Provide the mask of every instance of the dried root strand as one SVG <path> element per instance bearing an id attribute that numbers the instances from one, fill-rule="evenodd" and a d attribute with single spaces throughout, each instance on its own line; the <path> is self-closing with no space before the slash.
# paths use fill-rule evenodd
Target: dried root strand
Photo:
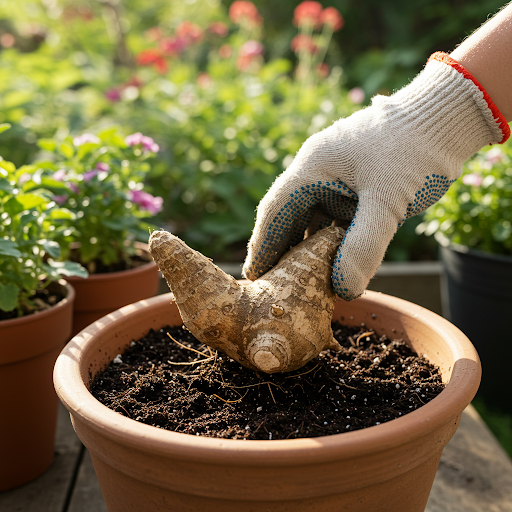
<path id="1" fill-rule="evenodd" d="M 152 234 L 149 241 L 150 252 L 164 275 L 173 294 L 185 326 L 199 341 L 226 354 L 248 368 L 267 373 L 292 371 L 303 366 L 325 349 L 340 349 L 332 334 L 331 322 L 335 299 L 331 281 L 332 265 L 338 247 L 344 237 L 344 229 L 337 227 L 328 227 L 309 237 L 286 253 L 272 269 L 251 284 L 243 285 L 217 267 L 211 260 L 190 248 L 176 236 L 164 231 L 157 231 Z"/>

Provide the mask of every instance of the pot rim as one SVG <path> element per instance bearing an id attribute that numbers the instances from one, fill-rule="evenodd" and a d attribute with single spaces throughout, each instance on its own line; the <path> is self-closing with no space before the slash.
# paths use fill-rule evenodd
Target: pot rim
<path id="1" fill-rule="evenodd" d="M 511 264 L 512 262 L 512 256 L 502 254 L 498 254 L 484 251 L 474 248 L 458 244 L 451 243 L 447 245 L 441 245 L 441 250 L 447 250 L 462 254 L 466 254 L 473 257 L 483 259 Z"/>
<path id="2" fill-rule="evenodd" d="M 462 410 L 470 403 L 478 388 L 481 370 L 478 355 L 467 337 L 457 328 L 445 319 L 422 307 L 404 300 L 377 292 L 366 291 L 362 297 L 356 300 L 387 307 L 413 320 L 421 321 L 448 343 L 456 361 L 450 379 L 445 388 L 437 397 L 420 408 L 397 419 L 364 429 L 327 436 L 284 440 L 239 440 L 204 437 L 174 432 L 139 423 L 116 412 L 103 405 L 92 396 L 82 380 L 80 366 L 82 348 L 94 342 L 95 335 L 100 329 L 122 323 L 126 315 L 169 301 L 170 293 L 161 295 L 126 306 L 92 324 L 75 336 L 60 354 L 54 369 L 54 383 L 59 398 L 80 424 L 84 423 L 98 433 L 114 441 L 154 454 L 172 454 L 175 458 L 219 464 L 223 460 L 233 461 L 242 466 L 255 465 L 281 466 L 286 465 L 309 464 L 316 461 L 347 459 L 391 449 L 396 446 L 416 440 L 453 421 L 458 422 Z"/>
<path id="3" fill-rule="evenodd" d="M 15 318 L 6 320 L 0 320 L 0 329 L 6 327 L 10 328 L 19 324 L 33 322 L 42 318 L 55 314 L 55 312 L 65 307 L 68 302 L 73 302 L 75 298 L 75 290 L 71 283 L 64 279 L 60 279 L 56 281 L 61 285 L 66 288 L 67 291 L 66 296 L 57 303 L 46 310 Z"/>

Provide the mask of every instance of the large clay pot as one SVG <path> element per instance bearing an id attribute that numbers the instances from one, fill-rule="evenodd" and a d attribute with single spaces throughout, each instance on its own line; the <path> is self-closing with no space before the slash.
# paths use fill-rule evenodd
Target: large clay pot
<path id="1" fill-rule="evenodd" d="M 154 296 L 158 293 L 160 279 L 158 267 L 147 250 L 147 244 L 138 243 L 137 247 L 140 255 L 147 260 L 146 264 L 128 270 L 99 274 L 91 274 L 88 278 L 73 277 L 65 278 L 75 287 L 76 295 L 73 318 L 73 326 L 72 337 L 87 326 L 107 314 L 129 304 Z"/>
<path id="2" fill-rule="evenodd" d="M 468 336 L 472 341 L 479 353 L 483 369 L 483 376 L 478 395 L 484 399 L 485 403 L 512 415 L 512 400 L 506 398 L 512 390 L 512 373 L 509 368 L 512 357 L 512 332 L 510 326 L 510 316 L 512 312 L 512 257 L 481 252 L 461 246 L 440 247 L 444 271 L 444 315 Z"/>
<path id="3" fill-rule="evenodd" d="M 462 412 L 476 393 L 480 378 L 480 366 L 477 354 L 468 339 L 448 321 L 425 309 L 402 300 L 374 292 L 367 292 L 363 297 L 349 303 L 340 300 L 336 305 L 334 317 L 349 325 L 365 325 L 378 333 L 408 340 L 413 347 L 440 367 L 446 387 L 435 399 L 414 412 L 389 422 L 362 430 L 324 437 L 291 440 L 255 441 L 217 439 L 169 432 L 136 422 L 109 409 L 93 398 L 88 389 L 89 381 L 135 339 L 142 338 L 151 328 L 158 329 L 166 325 L 182 325 L 179 313 L 168 294 L 127 306 L 90 326 L 73 339 L 58 358 L 53 376 L 58 396 L 70 412 L 75 430 L 91 454 L 99 482 L 109 511 L 186 512 L 332 511 L 337 510 L 365 512 L 417 512 L 424 511 L 443 448 L 456 431 Z"/>
<path id="4" fill-rule="evenodd" d="M 75 294 L 73 288 L 67 284 L 65 288 L 66 297 L 49 310 L 19 318 L 0 321 L 0 492 L 28 482 L 46 470 L 53 460 L 58 401 L 52 382 L 52 371 L 57 357 L 71 336 L 73 304 Z"/>

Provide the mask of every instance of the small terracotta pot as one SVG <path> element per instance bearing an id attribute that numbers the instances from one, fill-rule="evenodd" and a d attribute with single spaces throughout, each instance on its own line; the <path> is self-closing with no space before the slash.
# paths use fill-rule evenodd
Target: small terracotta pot
<path id="1" fill-rule="evenodd" d="M 49 310 L 19 318 L 0 321 L 0 492 L 26 483 L 44 472 L 53 460 L 58 401 L 53 387 L 52 376 L 53 367 L 59 354 L 71 335 L 73 304 L 75 294 L 72 286 L 66 285 L 66 297 Z"/>
<path id="2" fill-rule="evenodd" d="M 154 296 L 158 293 L 159 281 L 159 271 L 147 248 L 147 244 L 137 243 L 136 245 L 140 253 L 146 257 L 148 263 L 132 269 L 101 274 L 91 274 L 88 278 L 71 277 L 65 279 L 72 284 L 76 291 L 76 295 L 73 318 L 73 325 L 72 336 L 76 335 L 81 330 L 98 319 L 126 305 Z"/>
<path id="3" fill-rule="evenodd" d="M 141 339 L 151 328 L 158 329 L 166 325 L 182 325 L 179 313 L 168 294 L 127 306 L 90 326 L 73 339 L 58 358 L 53 379 L 59 397 L 70 412 L 75 430 L 91 454 L 99 482 L 109 511 L 182 512 L 300 511 L 417 512 L 424 510 L 443 448 L 455 432 L 462 412 L 476 393 L 480 379 L 480 363 L 476 352 L 467 338 L 450 323 L 428 310 L 402 300 L 374 292 L 367 292 L 363 297 L 351 302 L 337 301 L 334 317 L 349 325 L 365 325 L 378 333 L 407 340 L 418 351 L 440 366 L 446 388 L 433 400 L 414 412 L 389 422 L 362 430 L 324 437 L 290 440 L 260 441 L 229 440 L 194 436 L 162 430 L 136 422 L 109 409 L 93 398 L 87 388 L 90 380 L 135 339 Z"/>

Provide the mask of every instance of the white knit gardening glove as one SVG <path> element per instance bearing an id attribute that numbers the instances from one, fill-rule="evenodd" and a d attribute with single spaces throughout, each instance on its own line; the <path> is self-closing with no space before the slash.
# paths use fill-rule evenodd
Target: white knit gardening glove
<path id="1" fill-rule="evenodd" d="M 370 106 L 310 137 L 304 144 L 287 170 L 279 176 L 260 203 L 243 270 L 246 277 L 252 280 L 257 279 L 273 266 L 288 249 L 302 240 L 308 227 L 322 228 L 336 220 L 349 223 L 346 236 L 338 251 L 333 267 L 332 282 L 337 295 L 348 301 L 361 295 L 381 263 L 389 243 L 397 230 L 406 219 L 419 213 L 437 201 L 461 174 L 463 162 L 489 143 L 503 143 L 511 133 L 507 123 L 480 84 L 461 66 L 446 54 L 438 52 L 431 57 L 422 72 L 408 85 L 389 97 L 375 96 Z"/>

